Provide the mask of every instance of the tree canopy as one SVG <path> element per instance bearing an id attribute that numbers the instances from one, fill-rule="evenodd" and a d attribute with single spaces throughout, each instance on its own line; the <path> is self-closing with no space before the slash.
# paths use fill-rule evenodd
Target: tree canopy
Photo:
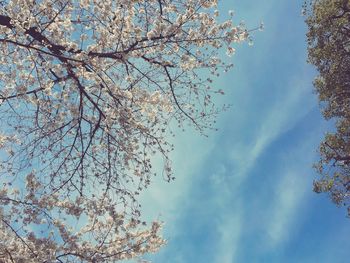
<path id="1" fill-rule="evenodd" d="M 187 123 L 201 132 L 208 127 L 221 108 L 215 105 L 212 98 L 224 91 L 211 88 L 212 78 L 232 67 L 219 58 L 222 48 L 231 56 L 235 50 L 232 44 L 248 39 L 248 32 L 243 25 L 234 25 L 231 19 L 223 22 L 217 22 L 216 0 L 120 0 L 79 0 L 2 0 L 0 4 L 0 179 L 2 186 L 0 193 L 0 258 L 10 262 L 109 262 L 141 256 L 145 253 L 156 251 L 164 242 L 159 233 L 161 224 L 156 221 L 149 227 L 142 222 L 137 197 L 140 191 L 148 186 L 155 171 L 152 165 L 152 156 L 162 156 L 164 163 L 164 176 L 168 181 L 173 178 L 169 153 L 173 147 L 167 140 L 172 134 L 169 125 L 173 121 L 181 127 Z"/>
<path id="2" fill-rule="evenodd" d="M 311 2 L 311 9 L 306 21 L 308 26 L 308 48 L 309 62 L 316 66 L 319 76 L 315 79 L 314 84 L 323 112 L 325 119 L 334 119 L 336 124 L 335 131 L 328 133 L 324 139 L 320 146 L 320 160 L 315 166 L 322 178 L 314 182 L 314 190 L 317 192 L 328 192 L 335 204 L 347 206 L 350 217 L 350 0 L 317 0 Z"/>

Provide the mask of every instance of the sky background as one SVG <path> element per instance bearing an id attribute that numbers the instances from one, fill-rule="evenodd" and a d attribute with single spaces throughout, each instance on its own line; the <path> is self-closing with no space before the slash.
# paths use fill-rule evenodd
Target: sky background
<path id="1" fill-rule="evenodd" d="M 316 96 L 313 92 L 312 81 L 316 72 L 306 62 L 305 26 L 301 11 L 303 1 L 287 0 L 223 0 L 218 7 L 224 17 L 231 8 L 235 11 L 235 23 L 244 20 L 249 28 L 254 28 L 264 21 L 265 31 L 253 33 L 254 45 L 237 45 L 237 54 L 231 58 L 235 66 L 228 74 L 222 75 L 215 85 L 225 90 L 226 94 L 220 101 L 234 105 L 228 111 L 221 114 L 217 122 L 218 132 L 209 132 L 209 139 L 193 131 L 179 132 L 174 140 L 176 147 L 172 155 L 176 181 L 169 184 L 158 178 L 142 196 L 144 216 L 148 219 L 159 219 L 165 222 L 164 235 L 168 243 L 160 252 L 147 257 L 156 263 L 177 263 L 198 262 L 205 263 L 294 262 L 347 263 L 350 258 L 350 219 L 346 218 L 346 210 L 333 205 L 326 195 L 318 195 L 312 192 L 312 182 L 317 176 L 311 165 L 318 159 L 317 148 L 326 131 L 331 129 L 331 124 L 324 121 L 320 113 Z"/>

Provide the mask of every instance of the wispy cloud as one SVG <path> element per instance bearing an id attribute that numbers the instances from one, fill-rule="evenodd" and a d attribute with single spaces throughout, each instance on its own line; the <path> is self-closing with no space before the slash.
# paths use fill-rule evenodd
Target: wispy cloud
<path id="1" fill-rule="evenodd" d="M 283 176 L 275 190 L 274 197 L 272 203 L 272 207 L 270 211 L 266 211 L 270 216 L 266 226 L 266 230 L 268 237 L 265 243 L 270 250 L 282 244 L 289 239 L 290 236 L 293 231 L 292 225 L 296 222 L 296 217 L 300 216 L 297 211 L 305 195 L 306 191 L 310 188 L 300 173 L 290 171 L 283 174 Z"/>
<path id="2" fill-rule="evenodd" d="M 278 100 L 276 103 L 266 110 L 267 114 L 261 114 L 256 120 L 256 127 L 253 127 L 256 131 L 251 139 L 252 144 L 237 147 L 230 151 L 229 158 L 233 164 L 233 171 L 229 171 L 227 167 L 223 166 L 212 176 L 212 181 L 220 190 L 220 194 L 216 198 L 218 203 L 223 203 L 222 208 L 218 213 L 222 218 L 216 226 L 221 236 L 218 245 L 219 251 L 216 262 L 235 262 L 237 251 L 240 247 L 240 239 L 244 232 L 242 228 L 246 227 L 244 224 L 244 211 L 240 200 L 250 193 L 240 193 L 245 196 L 236 197 L 239 191 L 239 187 L 246 183 L 251 170 L 255 168 L 257 159 L 264 153 L 268 146 L 282 134 L 295 126 L 315 105 L 305 98 L 306 90 L 304 86 L 303 80 L 295 80 L 289 85 L 292 87 L 290 92 Z M 269 242 L 272 247 L 280 242 L 287 234 L 285 227 L 289 226 L 305 190 L 307 186 L 297 173 L 299 171 L 285 171 L 281 171 L 282 179 L 275 190 L 274 203 L 271 209 L 265 212 L 271 214 L 271 218 L 266 226 L 269 237 Z M 306 149 L 299 149 L 302 151 Z"/>
<path id="3" fill-rule="evenodd" d="M 266 212 L 270 216 L 264 227 L 267 233 L 267 238 L 265 244 L 267 249 L 273 249 L 282 245 L 290 239 L 299 224 L 303 219 L 302 205 L 306 203 L 311 192 L 311 183 L 312 179 L 311 174 L 304 174 L 311 172 L 310 167 L 314 157 L 313 154 L 318 141 L 317 135 L 308 140 L 299 145 L 294 145 L 294 147 L 290 148 L 288 154 L 286 153 L 281 158 L 280 169 L 276 172 L 280 178 L 275 187 L 273 195 L 270 199 L 270 205 Z"/>
<path id="4" fill-rule="evenodd" d="M 304 79 L 294 80 L 289 84 L 289 93 L 282 96 L 276 100 L 277 102 L 268 109 L 264 109 L 267 113 L 261 114 L 259 113 L 259 109 L 254 109 L 256 112 L 256 123 L 258 124 L 250 129 L 255 129 L 255 134 L 253 138 L 251 138 L 251 143 L 247 145 L 241 145 L 230 152 L 231 159 L 238 169 L 234 175 L 235 180 L 242 180 L 247 175 L 249 171 L 254 165 L 258 157 L 263 153 L 267 146 L 281 134 L 289 130 L 316 105 L 309 100 L 310 91 L 304 87 L 308 87 L 308 76 Z"/>
<path id="5" fill-rule="evenodd" d="M 236 204 L 234 208 L 235 208 L 234 213 L 232 210 L 224 215 L 226 217 L 222 217 L 217 227 L 218 231 L 220 235 L 219 243 L 217 247 L 217 253 L 214 262 L 219 263 L 227 262 L 232 263 L 236 262 L 235 260 L 237 251 L 239 248 L 239 244 L 243 226 L 242 221 L 242 217 L 240 211 L 242 211 L 240 205 Z"/>
<path id="6" fill-rule="evenodd" d="M 159 217 L 166 222 L 173 222 L 181 215 L 181 211 L 185 210 L 184 200 L 188 195 L 194 181 L 198 180 L 196 171 L 200 170 L 208 154 L 210 153 L 214 146 L 213 138 L 207 138 L 199 135 L 195 136 L 189 131 L 180 134 L 172 141 L 175 146 L 175 151 L 171 153 L 171 158 L 176 179 L 168 184 L 161 176 L 152 178 L 151 186 L 143 192 L 140 199 L 142 203 L 142 209 L 144 216 L 148 221 Z M 162 158 L 155 159 L 153 164 L 156 170 L 158 170 L 161 174 L 163 162 Z M 168 224 L 168 228 L 173 224 Z M 190 159 L 188 155 L 190 152 Z"/>

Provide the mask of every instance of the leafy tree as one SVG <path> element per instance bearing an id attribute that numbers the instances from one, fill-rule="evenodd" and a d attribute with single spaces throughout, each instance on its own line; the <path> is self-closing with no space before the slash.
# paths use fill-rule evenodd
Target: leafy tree
<path id="1" fill-rule="evenodd" d="M 335 203 L 339 205 L 343 204 L 348 207 L 348 213 L 350 217 L 350 0 L 317 0 L 311 2 L 311 10 L 306 21 L 309 29 L 308 36 L 308 46 L 309 62 L 315 65 L 320 75 L 315 79 L 314 83 L 324 115 L 325 119 L 333 119 L 337 122 L 335 131 L 326 135 L 319 149 L 321 157 L 319 161 L 315 166 L 321 177 L 319 180 L 314 182 L 314 190 L 317 192 L 328 192 Z"/>
<path id="2" fill-rule="evenodd" d="M 11 262 L 111 262 L 140 256 L 145 253 L 157 251 L 164 241 L 159 235 L 160 223 L 155 221 L 149 228 L 140 219 L 140 211 L 136 196 L 149 184 L 154 171 L 151 160 L 155 154 L 164 159 L 164 175 L 169 181 L 173 178 L 169 153 L 173 147 L 166 139 L 172 134 L 168 124 L 175 121 L 181 127 L 187 123 L 202 131 L 207 128 L 220 110 L 212 101 L 213 96 L 224 92 L 211 89 L 212 78 L 233 65 L 223 63 L 219 56 L 220 49 L 226 48 L 229 54 L 235 53 L 232 44 L 246 39 L 249 33 L 242 25 L 236 26 L 229 20 L 221 23 L 217 22 L 216 0 L 120 0 L 79 0 L 1 0 L 0 5 L 0 147 L 1 151 L 0 180 L 3 186 L 0 192 L 0 261 Z"/>

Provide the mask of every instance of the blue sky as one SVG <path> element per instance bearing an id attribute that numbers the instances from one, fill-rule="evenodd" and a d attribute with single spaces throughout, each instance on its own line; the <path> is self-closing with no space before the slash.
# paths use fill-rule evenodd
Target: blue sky
<path id="1" fill-rule="evenodd" d="M 312 181 L 317 177 L 311 165 L 317 160 L 317 147 L 325 132 L 331 128 L 330 123 L 325 122 L 320 114 L 317 100 L 311 84 L 316 72 L 306 62 L 305 26 L 301 12 L 302 1 L 283 1 L 223 0 L 219 6 L 223 14 L 232 8 L 236 14 L 235 21 L 245 20 L 248 27 L 254 27 L 264 21 L 265 31 L 253 33 L 254 45 L 237 45 L 237 54 L 232 58 L 235 68 L 215 82 L 216 86 L 225 89 L 226 96 L 219 100 L 233 105 L 228 111 L 221 114 L 217 124 L 219 130 L 206 138 L 193 131 L 179 132 L 174 140 L 176 148 L 172 155 L 176 181 L 169 184 L 158 178 L 142 197 L 144 214 L 147 219 L 159 218 L 165 222 L 164 233 L 168 243 L 160 252 L 149 257 L 154 262 L 184 263 L 191 262 L 227 263 L 272 262 L 317 262 L 346 263 L 350 257 L 349 241 L 350 231 L 350 219 L 346 218 L 346 211 L 333 205 L 325 195 L 318 195 L 312 192 Z"/>

